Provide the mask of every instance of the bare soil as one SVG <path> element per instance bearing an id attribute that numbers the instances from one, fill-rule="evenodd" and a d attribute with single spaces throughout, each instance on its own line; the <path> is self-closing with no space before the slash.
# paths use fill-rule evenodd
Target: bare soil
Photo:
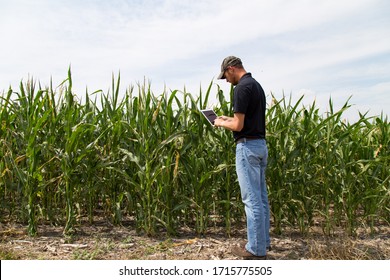
<path id="1" fill-rule="evenodd" d="M 73 260 L 77 259 L 110 260 L 127 260 L 131 259 L 152 260 L 205 260 L 238 259 L 231 252 L 231 246 L 235 245 L 246 240 L 245 224 L 237 226 L 230 236 L 226 235 L 224 228 L 215 228 L 202 236 L 197 236 L 190 228 L 183 228 L 178 236 L 172 237 L 162 233 L 154 237 L 138 234 L 130 223 L 122 226 L 114 226 L 104 220 L 93 224 L 80 226 L 75 234 L 69 237 L 63 236 L 63 227 L 40 225 L 38 229 L 38 237 L 29 237 L 26 232 L 26 226 L 14 223 L 0 224 L 0 259 L 41 260 Z M 390 226 L 378 226 L 373 234 L 365 229 L 360 229 L 354 237 L 348 236 L 340 230 L 331 236 L 324 235 L 320 228 L 312 228 L 309 233 L 302 234 L 296 229 L 287 227 L 281 235 L 272 234 L 272 249 L 268 254 L 268 259 L 287 260 L 316 259 L 340 259 L 344 260 L 353 259 L 366 259 L 377 260 L 390 259 Z"/>

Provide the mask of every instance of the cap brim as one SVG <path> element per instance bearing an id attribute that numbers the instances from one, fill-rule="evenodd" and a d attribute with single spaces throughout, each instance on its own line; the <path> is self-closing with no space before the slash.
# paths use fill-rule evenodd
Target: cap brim
<path id="1" fill-rule="evenodd" d="M 219 75 L 217 79 L 225 79 L 225 71 L 222 71 Z"/>

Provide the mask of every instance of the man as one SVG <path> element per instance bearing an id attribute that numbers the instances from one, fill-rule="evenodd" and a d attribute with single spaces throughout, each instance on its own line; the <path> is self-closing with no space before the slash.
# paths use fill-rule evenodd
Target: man
<path id="1" fill-rule="evenodd" d="M 236 170 L 239 182 L 241 193 L 243 204 L 244 202 L 247 221 L 247 243 L 232 248 L 232 253 L 244 259 L 266 259 L 266 251 L 270 249 L 270 239 L 269 235 L 270 221 L 270 215 L 265 175 L 268 153 L 265 137 L 265 117 L 266 103 L 265 94 L 261 86 L 244 68 L 242 62 L 238 57 L 230 56 L 224 59 L 221 66 L 221 72 L 217 79 L 225 79 L 234 86 L 233 105 L 234 117 L 220 116 L 215 121 L 215 126 L 224 128 L 233 131 L 233 135 L 236 143 Z"/>

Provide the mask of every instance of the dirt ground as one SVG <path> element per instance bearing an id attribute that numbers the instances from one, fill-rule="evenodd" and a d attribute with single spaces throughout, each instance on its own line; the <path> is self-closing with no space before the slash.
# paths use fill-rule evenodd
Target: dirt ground
<path id="1" fill-rule="evenodd" d="M 208 260 L 237 259 L 231 252 L 231 246 L 238 244 L 246 239 L 245 225 L 238 226 L 230 236 L 226 235 L 223 228 L 215 228 L 203 236 L 197 236 L 189 229 L 183 228 L 178 236 L 170 237 L 163 233 L 156 237 L 150 237 L 138 234 L 130 224 L 116 227 L 107 222 L 102 221 L 91 225 L 80 226 L 72 237 L 63 236 L 63 228 L 47 225 L 41 225 L 38 229 L 38 237 L 29 237 L 26 233 L 26 226 L 18 224 L 0 224 L 0 259 L 47 260 L 127 260 L 131 259 L 152 260 Z M 390 259 L 390 227 L 386 226 L 376 227 L 376 234 L 371 234 L 366 230 L 360 230 L 355 237 L 346 236 L 342 231 L 337 232 L 332 236 L 325 236 L 320 229 L 312 228 L 308 234 L 301 234 L 298 230 L 291 228 L 285 229 L 283 234 L 279 235 L 272 234 L 272 249 L 268 254 L 268 259 L 285 260 L 316 259 L 326 260 L 331 259 L 366 259 L 377 260 Z"/>

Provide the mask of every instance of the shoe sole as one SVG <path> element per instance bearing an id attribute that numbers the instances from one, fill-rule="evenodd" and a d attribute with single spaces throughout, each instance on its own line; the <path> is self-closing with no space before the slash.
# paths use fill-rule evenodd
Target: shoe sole
<path id="1" fill-rule="evenodd" d="M 244 260 L 267 260 L 267 257 L 265 256 L 252 256 L 248 257 L 243 257 Z"/>

